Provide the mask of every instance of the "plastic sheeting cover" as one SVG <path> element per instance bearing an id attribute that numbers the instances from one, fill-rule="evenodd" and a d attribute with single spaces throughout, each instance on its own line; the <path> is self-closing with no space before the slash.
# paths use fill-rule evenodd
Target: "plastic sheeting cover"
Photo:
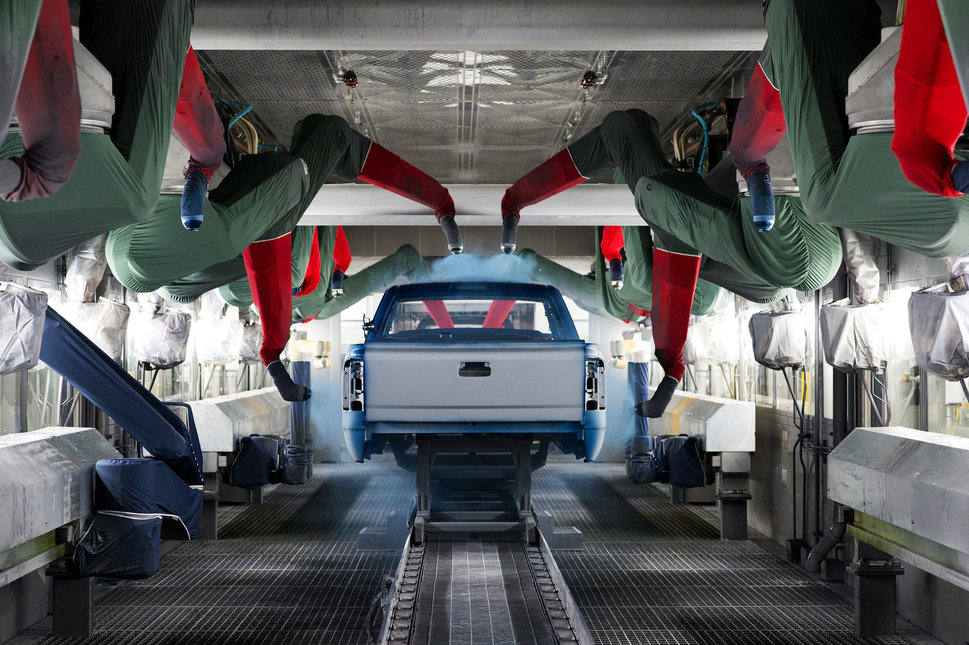
<path id="1" fill-rule="evenodd" d="M 256 323 L 244 325 L 242 331 L 242 338 L 239 355 L 240 359 L 245 363 L 261 363 L 261 358 L 259 353 L 262 341 L 262 329 L 260 324 Z"/>
<path id="2" fill-rule="evenodd" d="M 168 311 L 164 313 L 141 312 L 130 317 L 129 332 L 132 336 L 134 343 L 133 349 L 134 357 L 140 362 L 148 363 L 157 368 L 167 368 L 181 364 L 186 360 L 188 339 L 191 327 L 191 316 L 185 312 Z"/>
<path id="3" fill-rule="evenodd" d="M 102 280 L 107 264 L 104 248 L 107 234 L 103 234 L 79 246 L 72 252 L 66 273 L 64 290 L 65 296 L 69 301 L 78 303 L 94 301 L 97 288 Z"/>
<path id="4" fill-rule="evenodd" d="M 201 318 L 195 323 L 196 351 L 196 356 L 199 363 L 222 365 L 239 360 L 244 331 L 242 323 L 238 320 L 227 316 L 219 319 Z"/>
<path id="5" fill-rule="evenodd" d="M 857 301 L 864 304 L 878 302 L 880 280 L 880 272 L 875 259 L 878 254 L 876 248 L 878 240 L 868 235 L 862 234 L 846 229 L 838 229 L 841 237 L 845 265 L 849 278 L 854 285 Z"/>
<path id="6" fill-rule="evenodd" d="M 910 332 L 918 365 L 929 372 L 949 380 L 957 380 L 969 376 L 969 356 L 967 352 L 967 340 L 969 336 L 969 292 L 949 293 L 944 285 L 937 285 L 913 293 L 908 303 Z"/>
<path id="7" fill-rule="evenodd" d="M 279 437 L 264 435 L 252 435 L 241 439 L 239 450 L 231 467 L 229 481 L 231 485 L 246 489 L 256 489 L 270 483 L 270 478 L 275 476 L 280 464 L 281 441 Z"/>
<path id="8" fill-rule="evenodd" d="M 848 305 L 847 299 L 822 306 L 820 323 L 822 342 L 826 362 L 834 368 L 846 372 L 857 370 L 880 370 L 886 367 L 889 355 L 889 344 L 886 332 L 883 307 L 874 304 L 862 305 Z"/>
<path id="9" fill-rule="evenodd" d="M 741 344 L 739 331 L 736 321 L 736 308 L 733 294 L 722 291 L 715 304 L 712 312 L 707 315 L 696 318 L 690 325 L 688 335 L 692 342 L 696 360 L 710 365 L 735 364 L 739 361 Z"/>
<path id="10" fill-rule="evenodd" d="M 659 455 L 654 450 L 654 439 L 649 436 L 648 419 L 632 412 L 632 435 L 627 441 L 625 450 L 626 468 L 627 476 L 636 483 L 648 483 L 659 481 L 661 473 L 664 469 L 658 459 Z M 627 408 L 631 410 L 634 404 L 649 399 L 649 363 L 630 361 L 627 365 L 628 404 Z"/>
<path id="11" fill-rule="evenodd" d="M 789 367 L 797 367 L 804 364 L 806 352 L 806 330 L 803 312 L 797 311 L 787 311 L 775 313 L 767 312 L 758 313 L 751 316 L 748 326 L 752 342 L 755 361 L 771 369 L 779 370 Z"/>
<path id="12" fill-rule="evenodd" d="M 0 282 L 0 374 L 4 374 L 26 370 L 36 365 L 39 359 L 44 328 L 47 305 L 47 295 L 42 292 L 19 284 Z"/>
<path id="13" fill-rule="evenodd" d="M 689 333 L 697 361 L 711 365 L 728 364 L 734 364 L 738 362 L 740 357 L 740 348 L 739 335 L 735 323 L 729 323 L 717 318 L 701 318 L 700 320 L 690 325 Z M 684 352 L 685 361 L 687 352 Z"/>
<path id="14" fill-rule="evenodd" d="M 64 317 L 110 357 L 115 361 L 120 363 L 122 359 L 130 313 L 128 306 L 117 302 L 102 299 L 97 302 L 78 302 L 64 301 L 56 304 Z"/>
<path id="15" fill-rule="evenodd" d="M 111 513 L 98 512 L 95 516 L 92 525 L 82 538 L 74 554 L 74 560 L 80 576 L 137 579 L 149 577 L 157 571 L 160 565 L 161 517 L 127 517 Z"/>
<path id="16" fill-rule="evenodd" d="M 227 306 L 224 300 L 219 296 L 217 291 L 213 290 L 203 293 L 198 300 L 198 316 L 199 320 L 206 319 L 214 320 L 223 318 L 226 314 L 226 310 Z"/>
<path id="17" fill-rule="evenodd" d="M 688 365 L 693 364 L 699 361 L 696 341 L 693 334 L 688 331 L 688 333 L 682 353 L 684 363 Z M 650 335 L 652 332 L 650 327 L 650 329 Z"/>
<path id="18" fill-rule="evenodd" d="M 124 459 L 100 459 L 95 465 L 96 478 L 95 489 L 95 508 L 99 511 L 118 511 L 145 514 L 164 514 L 179 517 L 188 537 L 197 538 L 197 524 L 202 511 L 202 490 L 192 488 L 184 482 L 163 462 L 150 458 Z"/>

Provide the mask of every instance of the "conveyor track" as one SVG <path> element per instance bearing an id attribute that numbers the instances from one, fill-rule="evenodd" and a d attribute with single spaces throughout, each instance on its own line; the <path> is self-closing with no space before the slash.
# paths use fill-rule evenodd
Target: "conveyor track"
<path id="1" fill-rule="evenodd" d="M 551 553 L 539 537 L 539 545 L 527 545 L 522 533 L 428 533 L 424 544 L 414 545 L 408 539 L 396 579 L 381 642 L 391 644 L 476 643 L 563 644 L 592 642 L 586 625 L 560 575 Z"/>

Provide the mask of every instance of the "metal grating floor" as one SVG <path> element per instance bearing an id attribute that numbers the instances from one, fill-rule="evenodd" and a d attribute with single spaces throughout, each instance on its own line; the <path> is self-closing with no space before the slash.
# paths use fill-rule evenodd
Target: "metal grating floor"
<path id="1" fill-rule="evenodd" d="M 536 472 L 533 479 L 533 505 L 550 511 L 560 525 L 575 525 L 583 532 L 585 547 L 582 551 L 557 551 L 554 556 L 566 583 L 581 609 L 597 644 L 711 645 L 909 645 L 906 637 L 858 638 L 853 635 L 853 609 L 828 585 L 812 579 L 804 572 L 752 542 L 720 541 L 717 517 L 708 510 L 690 505 L 671 505 L 666 489 L 658 486 L 638 486 L 625 478 L 623 465 L 563 464 Z"/>
<path id="2" fill-rule="evenodd" d="M 387 515 L 410 503 L 414 477 L 390 464 L 321 464 L 307 486 L 278 486 L 266 493 L 263 504 L 220 509 L 220 540 L 183 542 L 163 558 L 160 572 L 147 580 L 99 586 L 94 637 L 84 639 L 46 637 L 29 641 L 53 644 L 264 643 L 364 644 L 368 641 L 367 613 L 386 576 L 395 574 L 399 553 L 356 551 L 355 540 L 360 529 L 381 523 Z M 559 525 L 575 525 L 584 532 L 584 551 L 556 551 L 557 563 L 597 643 L 677 645 L 912 645 L 906 637 L 859 639 L 852 635 L 852 610 L 830 586 L 817 581 L 752 542 L 720 542 L 714 514 L 700 508 L 671 505 L 662 487 L 635 486 L 626 480 L 621 464 L 552 463 L 534 474 L 533 503 L 537 508 L 551 511 Z"/>

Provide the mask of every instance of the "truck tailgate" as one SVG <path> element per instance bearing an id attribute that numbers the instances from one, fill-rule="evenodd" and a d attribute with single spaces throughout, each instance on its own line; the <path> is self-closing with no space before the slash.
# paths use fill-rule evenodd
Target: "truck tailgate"
<path id="1" fill-rule="evenodd" d="M 581 342 L 480 344 L 476 343 L 387 343 L 371 342 L 366 345 L 364 381 L 366 422 L 561 421 L 581 422 L 583 413 L 585 372 L 585 345 Z"/>

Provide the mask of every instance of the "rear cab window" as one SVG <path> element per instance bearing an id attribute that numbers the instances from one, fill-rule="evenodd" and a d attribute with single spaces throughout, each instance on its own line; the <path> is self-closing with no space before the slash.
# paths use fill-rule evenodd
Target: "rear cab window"
<path id="1" fill-rule="evenodd" d="M 405 286 L 377 313 L 372 340 L 426 342 L 548 342 L 578 340 L 577 334 L 560 295 L 544 286 L 494 283 L 459 283 L 436 289 L 434 284 Z"/>

